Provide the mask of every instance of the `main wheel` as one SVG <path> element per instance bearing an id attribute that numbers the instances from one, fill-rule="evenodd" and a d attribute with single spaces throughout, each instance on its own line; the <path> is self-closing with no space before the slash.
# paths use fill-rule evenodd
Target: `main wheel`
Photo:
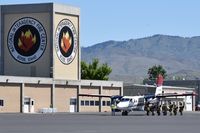
<path id="1" fill-rule="evenodd" d="M 122 113 L 122 116 L 126 115 L 125 114 L 124 110 Z"/>
<path id="2" fill-rule="evenodd" d="M 128 115 L 128 111 L 125 111 L 125 115 L 127 116 Z"/>

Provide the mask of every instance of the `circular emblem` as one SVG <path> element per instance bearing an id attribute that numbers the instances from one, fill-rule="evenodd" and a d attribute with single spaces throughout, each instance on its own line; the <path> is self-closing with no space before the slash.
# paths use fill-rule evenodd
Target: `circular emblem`
<path id="1" fill-rule="evenodd" d="M 76 30 L 73 24 L 70 20 L 66 19 L 64 19 L 60 21 L 57 27 L 55 35 L 55 47 L 57 55 L 60 61 L 64 64 L 70 64 L 73 60 L 74 59 L 76 54 L 77 48 L 78 34 L 77 36 Z"/>
<path id="2" fill-rule="evenodd" d="M 46 47 L 47 41 L 46 31 L 40 22 L 33 18 L 27 17 L 17 20 L 17 21 L 13 24 L 9 31 L 7 39 L 8 47 L 9 50 L 14 59 L 22 63 L 28 64 L 34 62 L 40 58 L 44 52 Z"/>

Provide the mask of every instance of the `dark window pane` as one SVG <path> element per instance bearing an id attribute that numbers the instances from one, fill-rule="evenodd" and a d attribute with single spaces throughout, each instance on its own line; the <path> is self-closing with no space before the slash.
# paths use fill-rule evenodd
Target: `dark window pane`
<path id="1" fill-rule="evenodd" d="M 81 100 L 81 105 L 84 106 L 84 102 L 85 101 Z"/>
<path id="2" fill-rule="evenodd" d="M 70 105 L 76 105 L 76 99 L 72 98 L 70 100 Z"/>
<path id="3" fill-rule="evenodd" d="M 107 106 L 110 106 L 110 101 L 107 101 Z"/>
<path id="4" fill-rule="evenodd" d="M 94 106 L 94 101 L 90 101 L 90 106 Z"/>
<path id="5" fill-rule="evenodd" d="M 89 101 L 85 101 L 85 106 L 89 106 Z"/>
<path id="6" fill-rule="evenodd" d="M 104 100 L 102 104 L 104 106 L 106 106 L 106 102 Z"/>
<path id="7" fill-rule="evenodd" d="M 99 106 L 99 101 L 95 101 L 95 106 Z"/>
<path id="8" fill-rule="evenodd" d="M 4 106 L 4 100 L 0 100 L 0 106 Z"/>

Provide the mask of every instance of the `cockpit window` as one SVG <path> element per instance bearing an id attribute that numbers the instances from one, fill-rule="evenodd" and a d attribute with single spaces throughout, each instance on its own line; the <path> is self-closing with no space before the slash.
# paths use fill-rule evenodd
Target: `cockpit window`
<path id="1" fill-rule="evenodd" d="M 123 102 L 131 100 L 127 98 L 122 98 L 121 101 Z"/>

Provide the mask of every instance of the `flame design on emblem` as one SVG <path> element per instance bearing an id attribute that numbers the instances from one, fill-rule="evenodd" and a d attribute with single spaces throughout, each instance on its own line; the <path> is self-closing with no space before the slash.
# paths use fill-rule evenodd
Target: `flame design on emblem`
<path id="1" fill-rule="evenodd" d="M 21 32 L 21 35 L 18 40 L 18 44 L 19 48 L 23 50 L 24 52 L 28 52 L 33 46 L 36 42 L 36 36 L 32 34 L 30 30 L 26 31 L 25 33 L 23 32 Z"/>
<path id="2" fill-rule="evenodd" d="M 63 33 L 63 36 L 61 40 L 61 47 L 64 52 L 67 53 L 69 49 L 71 46 L 72 41 L 70 36 L 69 35 L 68 31 L 67 33 Z"/>

